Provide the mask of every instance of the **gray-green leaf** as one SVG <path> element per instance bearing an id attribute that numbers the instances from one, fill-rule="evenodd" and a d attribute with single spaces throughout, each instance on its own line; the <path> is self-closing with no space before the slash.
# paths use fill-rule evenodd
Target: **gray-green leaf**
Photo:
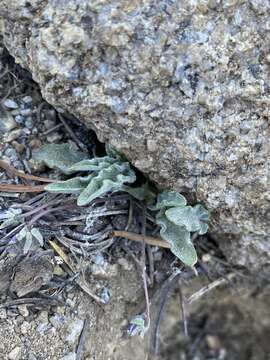
<path id="1" fill-rule="evenodd" d="M 80 171 L 99 171 L 105 168 L 106 168 L 117 161 L 116 159 L 108 156 L 104 156 L 106 157 L 98 157 L 90 159 L 86 159 L 79 162 L 73 165 L 68 169 L 69 173 L 72 173 Z"/>
<path id="2" fill-rule="evenodd" d="M 25 240 L 26 238 L 23 249 L 23 253 L 25 254 L 31 249 L 32 243 L 32 235 L 30 231 L 27 231 L 26 233 Z"/>
<path id="3" fill-rule="evenodd" d="M 183 207 L 186 205 L 186 201 L 185 197 L 178 193 L 174 191 L 164 190 L 166 191 L 164 191 L 158 195 L 157 199 L 157 203 L 153 206 L 150 207 L 151 210 L 158 210 L 167 207 Z"/>
<path id="4" fill-rule="evenodd" d="M 187 206 L 182 208 L 176 207 L 168 209 L 165 213 L 168 219 L 169 220 L 176 225 L 185 227 L 188 231 L 193 232 L 198 231 L 200 235 L 206 233 L 208 228 L 204 221 L 208 220 L 208 212 L 200 205 L 196 205 L 195 207 Z"/>
<path id="5" fill-rule="evenodd" d="M 46 185 L 45 189 L 46 191 L 59 193 L 74 194 L 78 193 L 78 194 L 86 188 L 89 182 L 93 176 L 91 173 L 89 176 L 83 177 L 78 177 L 72 178 L 68 180 L 56 183 L 53 183 Z"/>
<path id="6" fill-rule="evenodd" d="M 197 256 L 196 251 L 190 237 L 190 232 L 185 229 L 185 227 L 176 225 L 167 219 L 165 215 L 163 209 L 158 215 L 156 220 L 157 224 L 161 226 L 160 234 L 162 238 L 170 244 L 172 253 L 176 256 L 185 264 L 192 267 L 197 261 Z"/>
<path id="7" fill-rule="evenodd" d="M 156 196 L 156 194 L 153 190 L 148 183 L 146 183 L 142 185 L 142 186 L 134 188 L 128 186 L 124 186 L 122 190 L 128 193 L 136 199 L 141 201 L 145 201 L 147 205 L 148 204 L 152 204 Z"/>
<path id="8" fill-rule="evenodd" d="M 124 183 L 131 183 L 136 180 L 136 176 L 133 170 L 130 168 L 129 163 L 121 163 L 119 164 L 115 163 L 109 167 L 100 171 L 97 176 L 93 177 L 86 188 L 82 191 L 78 198 L 77 203 L 80 207 L 86 205 L 92 201 L 96 198 L 104 195 L 109 192 L 120 191 Z"/>
<path id="9" fill-rule="evenodd" d="M 44 245 L 44 241 L 43 236 L 39 230 L 38 228 L 32 228 L 31 231 L 32 236 L 37 239 L 41 247 L 42 246 Z"/>
<path id="10" fill-rule="evenodd" d="M 87 154 L 77 151 L 72 145 L 68 143 L 62 144 L 48 144 L 44 145 L 39 149 L 33 151 L 33 158 L 38 161 L 45 163 L 48 167 L 57 169 L 67 174 L 69 173 L 69 168 L 74 164 L 86 158 L 87 158 Z"/>

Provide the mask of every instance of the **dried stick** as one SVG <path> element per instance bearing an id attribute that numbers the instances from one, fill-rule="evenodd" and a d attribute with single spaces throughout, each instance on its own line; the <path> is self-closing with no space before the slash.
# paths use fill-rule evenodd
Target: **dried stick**
<path id="1" fill-rule="evenodd" d="M 182 316 L 183 322 L 183 328 L 185 336 L 188 336 L 188 331 L 187 322 L 186 311 L 184 298 L 181 285 L 181 279 L 179 279 L 179 293 L 181 309 Z"/>
<path id="2" fill-rule="evenodd" d="M 83 328 L 80 337 L 79 342 L 77 347 L 76 356 L 76 360 L 81 360 L 82 358 L 82 353 L 83 347 L 85 343 L 87 332 L 88 329 L 90 324 L 90 318 L 88 313 L 85 318 Z"/>
<path id="3" fill-rule="evenodd" d="M 85 149 L 83 145 L 75 134 L 71 128 L 67 123 L 63 116 L 59 113 L 58 112 L 58 116 L 61 122 L 64 126 L 67 131 L 78 147 L 81 151 L 85 151 Z"/>
<path id="4" fill-rule="evenodd" d="M 43 192 L 45 189 L 45 185 L 39 185 L 35 186 L 29 185 L 23 185 L 5 184 L 0 184 L 0 191 L 14 193 L 28 193 Z"/>
<path id="5" fill-rule="evenodd" d="M 230 280 L 234 278 L 237 275 L 234 273 L 230 273 L 227 275 L 227 279 L 225 278 L 220 278 L 207 285 L 203 287 L 199 290 L 190 296 L 186 301 L 187 304 L 190 304 L 197 300 L 202 296 L 213 289 L 223 284 L 228 282 L 228 278 Z"/>
<path id="6" fill-rule="evenodd" d="M 2 160 L 0 160 L 0 167 L 7 171 L 9 173 L 15 176 L 17 176 L 24 179 L 29 180 L 37 181 L 41 182 L 45 182 L 49 183 L 58 182 L 58 180 L 51 179 L 47 178 L 30 175 L 18 170 L 14 167 Z"/>
<path id="7" fill-rule="evenodd" d="M 129 240 L 140 242 L 144 242 L 142 241 L 144 240 L 146 244 L 154 246 L 156 246 L 164 248 L 170 248 L 170 244 L 158 238 L 147 236 L 143 237 L 143 236 L 138 234 L 125 231 L 115 230 L 112 231 L 112 236 L 115 237 L 121 237 L 126 238 Z"/>
<path id="8" fill-rule="evenodd" d="M 142 212 L 142 239 L 143 237 L 142 246 L 142 256 L 141 260 L 142 274 L 146 303 L 146 310 L 147 324 L 147 328 L 151 327 L 150 326 L 150 304 L 148 291 L 146 271 L 146 245 L 145 241 L 146 227 L 146 209 L 147 208 L 143 207 Z"/>

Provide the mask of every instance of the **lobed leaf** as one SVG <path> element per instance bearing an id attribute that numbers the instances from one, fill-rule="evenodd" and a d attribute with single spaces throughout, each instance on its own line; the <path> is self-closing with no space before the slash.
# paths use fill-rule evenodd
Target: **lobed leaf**
<path id="1" fill-rule="evenodd" d="M 46 191 L 59 193 L 74 194 L 82 192 L 87 186 L 93 176 L 91 173 L 91 175 L 84 177 L 78 177 L 72 178 L 68 180 L 56 183 L 53 183 L 46 185 L 45 189 Z"/>
<path id="2" fill-rule="evenodd" d="M 188 231 L 193 232 L 197 231 L 201 234 L 207 233 L 208 226 L 201 220 L 208 220 L 209 215 L 207 210 L 201 205 L 197 205 L 194 207 L 189 206 L 181 207 L 176 207 L 168 209 L 165 213 L 168 220 L 176 225 L 185 227 Z"/>
<path id="3" fill-rule="evenodd" d="M 117 160 L 108 156 L 103 156 L 105 157 L 98 157 L 90 159 L 86 159 L 79 162 L 73 165 L 68 169 L 69 173 L 72 173 L 80 171 L 99 171 L 106 168 L 117 161 Z"/>
<path id="4" fill-rule="evenodd" d="M 72 145 L 68 143 L 62 144 L 47 144 L 38 149 L 33 151 L 33 158 L 37 161 L 45 163 L 48 167 L 57 169 L 61 171 L 66 174 L 70 173 L 69 172 L 69 168 L 74 164 L 86 158 L 88 155 L 78 151 Z"/>
<path id="5" fill-rule="evenodd" d="M 128 193 L 137 200 L 144 201 L 149 205 L 153 203 L 155 198 L 156 198 L 156 194 L 153 190 L 151 186 L 147 183 L 146 183 L 142 185 L 142 186 L 134 188 L 128 186 L 124 186 L 122 190 Z"/>
<path id="6" fill-rule="evenodd" d="M 109 167 L 100 171 L 97 175 L 92 178 L 88 185 L 81 193 L 78 198 L 77 203 L 80 207 L 86 205 L 92 201 L 96 198 L 104 195 L 109 192 L 120 191 L 124 183 L 132 183 L 136 180 L 136 176 L 133 170 L 130 168 L 129 163 L 115 163 Z"/>
<path id="7" fill-rule="evenodd" d="M 186 201 L 185 197 L 178 193 L 174 191 L 164 190 L 166 191 L 164 191 L 158 195 L 156 204 L 153 206 L 149 208 L 152 210 L 159 210 L 166 207 L 183 207 L 186 205 Z"/>
<path id="8" fill-rule="evenodd" d="M 190 233 L 185 227 L 176 225 L 169 220 L 167 218 L 165 214 L 165 209 L 159 212 L 156 219 L 157 224 L 161 226 L 160 234 L 162 238 L 170 244 L 172 253 L 182 261 L 185 265 L 193 267 L 197 260 L 197 256 L 196 251 L 190 237 Z"/>
<path id="9" fill-rule="evenodd" d="M 39 230 L 38 228 L 32 228 L 31 231 L 32 236 L 36 239 L 38 240 L 40 246 L 43 246 L 44 245 L 44 241 L 43 236 Z"/>

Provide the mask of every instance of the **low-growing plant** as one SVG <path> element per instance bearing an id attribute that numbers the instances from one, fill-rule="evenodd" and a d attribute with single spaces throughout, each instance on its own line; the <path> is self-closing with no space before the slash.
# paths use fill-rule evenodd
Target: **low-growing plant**
<path id="1" fill-rule="evenodd" d="M 191 232 L 197 232 L 201 235 L 207 232 L 208 226 L 206 223 L 209 217 L 208 211 L 202 205 L 188 206 L 185 197 L 174 191 L 170 191 L 166 190 L 161 192 L 154 191 L 147 183 L 140 187 L 134 188 L 126 184 L 133 184 L 136 180 L 136 174 L 127 161 L 111 148 L 107 147 L 107 155 L 102 157 L 97 157 L 89 159 L 86 154 L 77 151 L 69 144 L 49 144 L 43 146 L 34 152 L 34 157 L 37 161 L 41 161 L 51 168 L 55 168 L 72 177 L 67 180 L 49 184 L 44 189 L 50 192 L 72 194 L 77 194 L 77 205 L 82 206 L 87 205 L 97 198 L 105 195 L 110 192 L 122 191 L 127 192 L 132 196 L 139 200 L 144 201 L 146 205 L 155 215 L 156 224 L 160 226 L 160 237 L 170 244 L 171 251 L 185 264 L 192 267 L 197 261 L 196 251 L 192 242 L 191 237 Z M 72 176 L 77 173 L 81 175 Z"/>

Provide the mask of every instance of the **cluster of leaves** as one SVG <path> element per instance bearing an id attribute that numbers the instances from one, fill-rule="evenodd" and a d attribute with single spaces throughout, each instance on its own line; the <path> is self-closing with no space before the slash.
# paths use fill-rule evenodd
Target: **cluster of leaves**
<path id="1" fill-rule="evenodd" d="M 189 266 L 193 266 L 197 260 L 196 252 L 191 239 L 191 232 L 197 232 L 200 234 L 206 234 L 208 227 L 206 223 L 209 216 L 207 211 L 202 205 L 188 206 L 185 197 L 174 191 L 164 191 L 157 194 L 146 184 L 138 188 L 133 188 L 125 184 L 133 184 L 136 179 L 135 172 L 131 169 L 130 164 L 114 151 L 107 147 L 107 156 L 88 159 L 86 154 L 76 151 L 70 144 L 62 144 L 60 145 L 50 144 L 44 146 L 35 152 L 34 156 L 36 160 L 42 161 L 51 168 L 56 168 L 65 174 L 70 175 L 76 173 L 86 173 L 86 176 L 76 176 L 67 180 L 47 185 L 45 189 L 50 192 L 77 194 L 77 205 L 83 206 L 88 204 L 95 199 L 109 192 L 122 191 L 128 192 L 134 197 L 145 202 L 147 206 L 151 211 L 155 212 L 156 222 L 160 227 L 160 236 L 165 240 L 170 243 L 171 250 L 183 263 Z"/>
<path id="2" fill-rule="evenodd" d="M 83 153 L 76 152 L 71 145 L 67 144 L 58 145 L 52 144 L 45 145 L 34 153 L 34 158 L 39 161 L 42 161 L 51 168 L 56 168 L 66 174 L 70 175 L 79 172 L 86 173 L 86 176 L 75 176 L 68 180 L 47 185 L 45 189 L 50 192 L 73 194 L 78 194 L 77 203 L 80 206 L 85 206 L 95 199 L 109 192 L 122 191 L 124 183 L 132 183 L 136 180 L 136 176 L 129 163 L 124 161 L 117 155 L 112 153 L 106 156 L 87 159 Z M 77 159 L 81 160 L 78 163 Z"/>

